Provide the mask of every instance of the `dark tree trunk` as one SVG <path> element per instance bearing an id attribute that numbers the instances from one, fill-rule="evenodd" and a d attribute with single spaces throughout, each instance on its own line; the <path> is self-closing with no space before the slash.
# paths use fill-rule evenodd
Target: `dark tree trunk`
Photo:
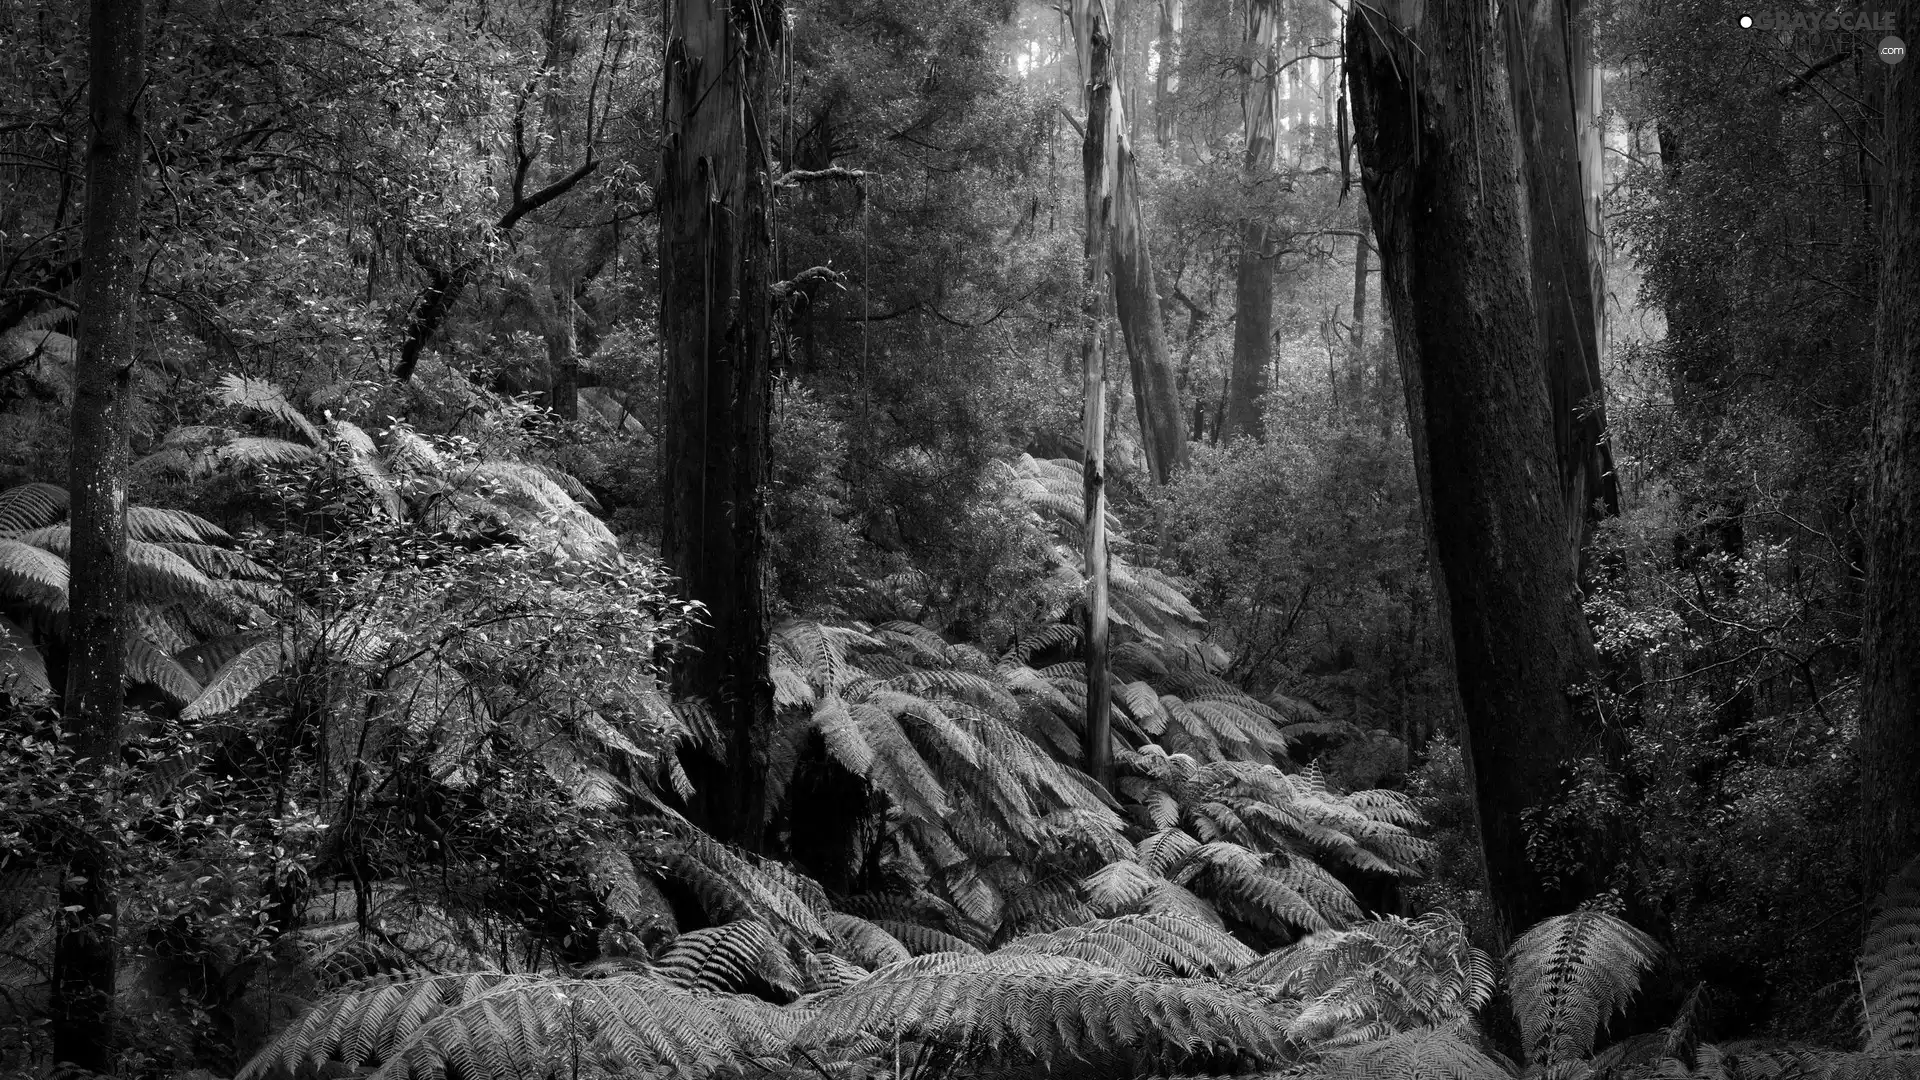
<path id="1" fill-rule="evenodd" d="M 1891 875 L 1920 852 L 1920 700 L 1920 68 L 1910 61 L 1890 67 L 1884 116 L 1885 199 L 1881 212 L 1881 256 L 1875 392 L 1869 462 L 1868 534 L 1865 563 L 1861 741 L 1863 825 L 1862 846 L 1866 895 L 1877 896 Z M 1905 0 L 1898 8 L 1898 25 L 1913 26 L 1920 17 L 1920 2 Z"/>
<path id="2" fill-rule="evenodd" d="M 1581 613 L 1559 490 L 1553 419 L 1533 346 L 1532 317 L 1511 122 L 1497 70 L 1490 66 L 1490 10 L 1480 5 L 1398 0 L 1387 14 L 1349 22 L 1347 56 L 1363 180 L 1381 256 L 1384 303 L 1393 318 L 1418 478 L 1432 536 L 1438 600 L 1445 604 L 1464 716 L 1463 739 L 1495 905 L 1510 932 L 1570 908 L 1594 886 L 1589 880 L 1548 880 L 1529 861 L 1522 822 L 1527 810 L 1551 804 L 1568 764 L 1589 751 L 1588 724 L 1566 691 L 1591 673 L 1594 651 Z"/>
<path id="3" fill-rule="evenodd" d="M 54 1058 L 101 1074 L 114 1069 L 117 946 L 114 854 L 104 820 L 113 800 L 122 734 L 124 651 L 128 630 L 125 474 L 129 458 L 126 410 L 138 344 L 139 258 L 143 147 L 139 96 L 146 78 L 144 0 L 94 0 L 91 8 L 86 216 L 83 239 L 84 279 L 71 431 L 69 661 L 63 704 L 67 724 L 96 779 L 86 812 L 101 819 L 79 827 L 61 892 L 52 968 L 51 1029 Z"/>
<path id="4" fill-rule="evenodd" d="M 1536 347 L 1550 396 L 1562 500 L 1569 508 L 1567 545 L 1578 555 L 1597 518 L 1596 501 L 1609 514 L 1618 512 L 1618 497 L 1606 435 L 1592 256 L 1582 163 L 1581 107 L 1574 97 L 1575 73 L 1568 68 L 1575 24 L 1566 0 L 1536 5 L 1507 4 L 1501 7 L 1508 82 L 1525 179 Z"/>
<path id="5" fill-rule="evenodd" d="M 1241 223 L 1241 240 L 1236 282 L 1236 323 L 1223 435 L 1261 436 L 1264 432 L 1264 403 L 1271 360 L 1271 331 L 1273 272 L 1267 257 L 1268 225 L 1256 216 Z M 1245 45 L 1249 64 L 1242 102 L 1247 144 L 1245 165 L 1250 187 L 1270 173 L 1274 164 L 1278 113 L 1281 106 L 1277 47 L 1280 17 L 1273 0 L 1249 0 L 1246 10 Z"/>
<path id="6" fill-rule="evenodd" d="M 658 189 L 661 217 L 661 321 L 667 371 L 661 461 L 665 509 L 661 554 L 688 597 L 706 605 L 708 622 L 676 674 L 677 690 L 706 699 L 723 738 L 719 768 L 694 762 L 699 793 L 693 813 L 716 836 L 756 849 L 762 846 L 765 812 L 764 745 L 772 715 L 764 496 L 768 475 L 770 409 L 769 188 L 760 124 L 767 67 L 783 15 L 775 4 L 741 17 L 746 4 L 703 0 L 671 0 L 664 70 L 666 132 Z"/>

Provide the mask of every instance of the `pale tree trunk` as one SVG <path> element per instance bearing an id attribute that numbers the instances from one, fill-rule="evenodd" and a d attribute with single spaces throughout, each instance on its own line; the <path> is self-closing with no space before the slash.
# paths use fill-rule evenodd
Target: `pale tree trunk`
<path id="1" fill-rule="evenodd" d="M 770 409 L 769 198 L 763 130 L 764 83 L 776 42 L 767 38 L 784 24 L 777 5 L 759 0 L 744 19 L 740 0 L 671 0 L 667 9 L 664 129 L 660 184 L 661 322 L 666 371 L 661 463 L 665 508 L 661 553 L 688 597 L 706 605 L 708 626 L 695 635 L 694 650 L 676 672 L 676 689 L 705 698 L 724 738 L 722 768 L 701 770 L 695 816 L 717 836 L 758 850 L 765 822 L 764 745 L 772 715 L 764 496 L 768 475 Z"/>
<path id="2" fill-rule="evenodd" d="M 1151 473 L 1156 483 L 1163 484 L 1188 458 L 1188 446 L 1171 359 L 1169 355 L 1139 193 L 1138 180 L 1122 104 L 1122 87 L 1109 33 L 1110 92 L 1101 137 L 1113 162 L 1109 195 L 1115 203 L 1110 216 L 1111 286 L 1128 353 L 1136 409 Z M 1092 82 L 1089 27 L 1096 22 L 1110 28 L 1118 24 L 1110 0 L 1074 0 L 1070 13 L 1083 76 Z M 1090 125 L 1085 137 L 1095 137 Z"/>
<path id="3" fill-rule="evenodd" d="M 124 650 L 130 623 L 127 609 L 126 486 L 130 384 L 138 343 L 143 138 L 140 94 L 146 79 L 145 0 L 93 0 L 90 13 L 89 120 L 83 282 L 71 423 L 69 653 L 62 713 L 94 782 L 84 812 L 96 818 L 75 828 L 56 921 L 49 1008 L 54 1058 L 100 1074 L 115 1068 L 116 911 L 111 832 L 106 823 L 114 798 L 122 739 Z"/>
<path id="4" fill-rule="evenodd" d="M 1911 58 L 1889 69 L 1884 113 L 1885 201 L 1881 211 L 1881 254 L 1873 416 L 1868 473 L 1869 486 L 1862 639 L 1861 788 L 1865 895 L 1875 897 L 1906 861 L 1920 854 L 1920 690 L 1920 69 Z M 1920 2 L 1905 0 L 1897 8 L 1900 26 L 1920 25 Z"/>
<path id="5" fill-rule="evenodd" d="M 1236 281 L 1236 325 L 1227 404 L 1222 435 L 1261 436 L 1264 432 L 1264 404 L 1271 360 L 1271 330 L 1273 274 L 1267 255 L 1268 225 L 1255 215 L 1241 222 L 1241 239 Z M 1250 187 L 1274 170 L 1280 96 L 1278 46 L 1279 14 L 1275 0 L 1247 0 L 1245 46 L 1248 69 L 1242 100 L 1247 145 L 1245 168 Z"/>
<path id="6" fill-rule="evenodd" d="M 1568 910 L 1595 888 L 1599 865 L 1569 881 L 1544 878 L 1528 857 L 1523 820 L 1528 811 L 1552 805 L 1568 766 L 1591 750 L 1590 724 L 1567 691 L 1591 674 L 1595 656 L 1581 609 L 1559 487 L 1554 421 L 1536 355 L 1512 123 L 1497 69 L 1489 64 L 1493 33 L 1487 6 L 1395 0 L 1388 12 L 1356 15 L 1348 24 L 1349 74 L 1362 176 L 1381 256 L 1384 303 L 1394 321 L 1419 486 L 1432 537 L 1437 593 L 1450 627 L 1464 717 L 1463 742 L 1494 902 L 1507 931 L 1521 930 L 1544 916 Z"/>
<path id="7" fill-rule="evenodd" d="M 1108 278 L 1114 266 L 1112 232 L 1116 214 L 1117 132 L 1109 18 L 1104 0 L 1092 0 L 1092 4 L 1076 5 L 1076 27 L 1087 61 L 1087 120 L 1083 143 L 1083 172 L 1085 205 L 1083 378 L 1084 382 L 1084 558 L 1086 573 L 1086 639 L 1087 699 L 1083 749 L 1084 770 L 1108 789 L 1114 780 L 1111 754 L 1108 581 L 1104 452 L 1106 417 L 1106 357 L 1112 293 Z"/>
<path id="8" fill-rule="evenodd" d="M 1355 425 L 1364 423 L 1368 416 L 1365 388 L 1366 376 L 1366 330 L 1368 283 L 1371 249 L 1368 235 L 1368 224 L 1363 204 L 1357 210 L 1356 261 L 1354 283 L 1348 371 L 1349 412 Z"/>
<path id="9" fill-rule="evenodd" d="M 571 230 L 562 230 L 548 244 L 547 257 L 549 305 L 543 330 L 548 355 L 547 390 L 548 407 L 563 420 L 577 420 L 578 361 L 574 319 L 576 274 Z M 565 127 L 565 73 L 572 54 L 567 44 L 572 22 L 570 0 L 549 0 L 549 15 L 545 31 L 546 51 L 543 67 L 546 81 L 545 118 L 548 135 L 549 183 L 559 180 L 567 171 L 564 165 Z"/>
<path id="10" fill-rule="evenodd" d="M 1561 499 L 1568 508 L 1566 542 L 1577 558 L 1594 522 L 1596 500 L 1610 514 L 1618 511 L 1618 496 L 1607 442 L 1601 376 L 1593 252 L 1597 246 L 1588 231 L 1598 220 L 1586 197 L 1590 184 L 1582 169 L 1586 135 L 1578 125 L 1585 105 L 1574 93 L 1576 75 L 1591 70 L 1582 54 L 1568 67 L 1576 19 L 1568 0 L 1547 0 L 1541 4 L 1502 4 L 1503 34 L 1512 104 L 1527 195 L 1536 344 L 1553 411 Z"/>
<path id="11" fill-rule="evenodd" d="M 1155 81 L 1155 133 L 1157 143 L 1163 148 L 1171 145 L 1175 137 L 1175 104 L 1179 88 L 1178 60 L 1180 39 L 1183 25 L 1183 0 L 1159 0 L 1158 59 Z"/>

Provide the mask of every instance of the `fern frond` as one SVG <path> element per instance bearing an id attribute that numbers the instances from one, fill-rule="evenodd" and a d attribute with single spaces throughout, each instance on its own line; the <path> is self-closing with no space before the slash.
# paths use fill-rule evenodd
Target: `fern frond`
<path id="1" fill-rule="evenodd" d="M 0 595 L 7 595 L 24 601 L 38 610 L 51 615 L 66 612 L 69 571 L 65 560 L 41 547 L 10 538 L 0 537 Z"/>
<path id="2" fill-rule="evenodd" d="M 828 945 L 832 938 L 807 899 L 739 853 L 688 825 L 664 828 L 636 842 L 631 849 L 636 870 L 657 869 L 684 882 L 696 894 L 709 921 L 716 923 L 755 918 L 768 924 L 784 941 L 809 948 Z"/>
<path id="3" fill-rule="evenodd" d="M 896 938 L 879 926 L 865 919 L 841 912 L 829 912 L 821 919 L 833 935 L 835 954 L 868 970 L 873 970 L 910 958 L 913 954 Z"/>
<path id="4" fill-rule="evenodd" d="M 1034 655 L 1041 652 L 1063 649 L 1076 651 L 1080 648 L 1083 634 L 1078 627 L 1070 624 L 1055 623 L 1024 632 L 1017 637 L 1007 653 L 1007 657 L 1021 666 L 1029 665 Z"/>
<path id="5" fill-rule="evenodd" d="M 38 647 L 26 630 L 4 615 L 0 615 L 0 693 L 23 699 L 36 699 L 53 693 L 44 659 Z"/>
<path id="6" fill-rule="evenodd" d="M 409 979 L 368 986 L 322 1001 L 278 1034 L 235 1074 L 234 1080 L 267 1080 L 274 1077 L 314 1077 L 327 1062 L 338 1062 L 351 1068 L 382 1064 L 413 1038 L 428 1021 L 451 1008 L 476 999 L 502 987 L 543 983 L 544 978 L 493 973 L 471 973 Z"/>
<path id="7" fill-rule="evenodd" d="M 1878 901 L 1860 956 L 1859 975 L 1866 1028 L 1866 1051 L 1920 1051 L 1920 857 L 1909 862 L 1891 878 Z"/>
<path id="8" fill-rule="evenodd" d="M 223 664 L 206 682 L 202 690 L 182 712 L 182 720 L 194 720 L 232 710 L 257 688 L 282 670 L 283 656 L 280 642 L 276 639 L 254 643 Z"/>
<path id="9" fill-rule="evenodd" d="M 1584 1057 L 1592 1048 L 1601 1024 L 1629 1001 L 1638 988 L 1640 977 L 1659 958 L 1660 948 L 1651 937 L 1615 916 L 1596 910 L 1583 910 L 1542 920 L 1514 942 L 1507 956 L 1510 992 L 1530 1063 L 1550 1064 Z"/>
<path id="10" fill-rule="evenodd" d="M 944 953 L 977 954 L 981 951 L 971 943 L 955 935 L 919 924 L 887 919 L 874 919 L 874 924 L 898 941 L 915 957 Z"/>
<path id="11" fill-rule="evenodd" d="M 1244 966 L 1256 957 L 1250 948 L 1216 927 L 1177 915 L 1147 914 L 1096 920 L 1082 925 L 1016 939 L 995 952 L 1000 953 L 1036 952 L 1070 956 L 1142 975 L 1171 975 L 1181 977 L 1213 977 Z"/>
<path id="12" fill-rule="evenodd" d="M 66 489 L 52 484 L 35 482 L 17 486 L 0 492 L 0 536 L 40 528 L 64 520 L 67 516 L 70 499 Z"/>
<path id="13" fill-rule="evenodd" d="M 1493 1060 L 1450 1031 L 1423 1028 L 1361 1043 L 1332 1053 L 1321 1065 L 1328 1080 L 1510 1080 L 1510 1074 Z"/>
<path id="14" fill-rule="evenodd" d="M 130 681 L 146 683 L 158 689 L 176 704 L 185 707 L 201 694 L 202 687 L 181 665 L 137 633 L 131 633 L 127 636 L 124 648 L 125 677 Z"/>
<path id="15" fill-rule="evenodd" d="M 301 411 L 288 400 L 280 389 L 270 382 L 229 373 L 223 376 L 214 394 L 221 404 L 263 413 L 300 432 L 315 447 L 323 445 L 321 433 Z"/>
<path id="16" fill-rule="evenodd" d="M 929 958 L 875 974 L 845 989 L 823 995 L 816 1014 L 795 1034 L 796 1047 L 841 1045 L 865 1035 L 919 1040 L 1024 1067 L 1034 1075 L 1078 1062 L 1114 1068 L 1123 1060 L 1169 1066 L 1216 1057 L 1240 1057 L 1256 1067 L 1284 1064 L 1296 1055 L 1285 1037 L 1282 1015 L 1265 996 L 1207 981 L 1150 979 L 1063 957 L 1030 955 Z"/>
<path id="17" fill-rule="evenodd" d="M 744 920 L 692 931 L 680 935 L 656 959 L 656 971 L 661 978 L 685 989 L 749 993 L 760 983 L 790 1001 L 802 993 L 802 977 L 766 925 L 756 920 Z"/>
<path id="18" fill-rule="evenodd" d="M 808 994 L 841 989 L 866 977 L 868 970 L 834 953 L 816 952 L 807 955 L 803 965 L 805 988 Z"/>

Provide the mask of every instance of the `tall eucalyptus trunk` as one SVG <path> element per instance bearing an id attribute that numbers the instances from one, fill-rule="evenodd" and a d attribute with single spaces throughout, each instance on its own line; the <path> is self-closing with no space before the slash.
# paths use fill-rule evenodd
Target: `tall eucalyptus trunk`
<path id="1" fill-rule="evenodd" d="M 770 196 L 763 128 L 767 76 L 783 21 L 779 6 L 766 0 L 669 0 L 664 70 L 664 131 L 660 178 L 661 326 L 666 370 L 661 465 L 665 507 L 661 552 L 688 598 L 704 604 L 708 619 L 676 674 L 676 691 L 701 697 L 714 714 L 723 743 L 717 768 L 697 762 L 695 816 L 714 834 L 757 850 L 765 827 L 765 745 L 772 716 L 765 491 L 768 480 L 770 415 Z"/>
<path id="2" fill-rule="evenodd" d="M 69 653 L 62 712 L 94 783 L 84 802 L 85 819 L 72 830 L 55 931 L 50 1008 L 53 1057 L 99 1074 L 113 1071 L 116 1055 L 117 902 L 110 820 L 118 779 L 124 708 L 124 647 L 131 624 L 127 607 L 127 517 L 128 417 L 131 377 L 138 350 L 143 133 L 140 97 L 146 81 L 145 0 L 93 0 L 90 16 L 86 214 L 82 243 L 83 282 L 71 423 Z"/>
<path id="3" fill-rule="evenodd" d="M 1881 252 L 1873 414 L 1868 473 L 1869 488 L 1864 593 L 1861 741 L 1862 848 L 1865 895 L 1876 896 L 1894 873 L 1920 849 L 1920 675 L 1920 69 L 1911 59 L 1890 67 L 1883 114 L 1885 199 L 1881 213 Z M 1920 1 L 1906 0 L 1898 6 L 1898 25 L 1914 26 L 1920 18 Z"/>
<path id="4" fill-rule="evenodd" d="M 1384 11 L 1348 22 L 1349 77 L 1362 179 L 1381 256 L 1384 304 L 1393 319 L 1419 487 L 1432 541 L 1436 596 L 1449 626 L 1465 723 L 1462 738 L 1495 907 L 1510 932 L 1571 907 L 1594 890 L 1601 867 L 1560 879 L 1547 876 L 1530 860 L 1523 823 L 1529 812 L 1552 804 L 1571 765 L 1594 749 L 1593 726 L 1571 691 L 1591 676 L 1595 653 L 1581 609 L 1561 487 L 1554 419 L 1536 350 L 1526 245 L 1512 121 L 1499 69 L 1492 65 L 1493 26 L 1487 5 L 1392 0 Z"/>
<path id="5" fill-rule="evenodd" d="M 1106 481 L 1104 462 L 1106 414 L 1106 359 L 1113 294 L 1109 279 L 1113 272 L 1119 129 L 1109 16 L 1104 0 L 1095 0 L 1084 7 L 1088 113 L 1083 142 L 1083 179 L 1085 203 L 1083 380 L 1084 384 L 1084 558 L 1086 574 L 1086 644 L 1087 698 L 1083 748 L 1084 771 L 1110 789 L 1114 779 L 1111 752 L 1110 674 L 1108 666 L 1109 625 Z"/>
<path id="6" fill-rule="evenodd" d="M 1273 270 L 1267 253 L 1269 225 L 1259 214 L 1250 214 L 1240 222 L 1239 259 L 1236 276 L 1236 322 L 1223 434 L 1261 436 L 1264 432 L 1264 399 L 1267 391 L 1272 348 Z M 1282 106 L 1278 51 L 1280 13 L 1275 0 L 1247 0 L 1244 44 L 1247 72 L 1241 102 L 1246 135 L 1245 172 L 1250 190 L 1273 172 L 1275 162 L 1279 112 Z"/>
<path id="7" fill-rule="evenodd" d="M 1561 501 L 1568 507 L 1566 543 L 1577 557 L 1597 517 L 1596 502 L 1608 513 L 1618 512 L 1618 498 L 1606 430 L 1600 363 L 1599 306 L 1595 272 L 1597 209 L 1588 205 L 1587 146 L 1592 125 L 1580 126 L 1589 101 L 1575 95 L 1576 75 L 1593 76 L 1584 54 L 1575 55 L 1576 0 L 1550 0 L 1537 4 L 1503 4 L 1501 8 L 1508 81 L 1526 189 L 1536 347 L 1553 413 Z M 1598 85 L 1588 82 L 1589 96 Z"/>

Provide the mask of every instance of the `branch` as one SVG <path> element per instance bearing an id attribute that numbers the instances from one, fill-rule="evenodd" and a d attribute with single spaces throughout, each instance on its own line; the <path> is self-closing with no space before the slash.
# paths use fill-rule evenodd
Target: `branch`
<path id="1" fill-rule="evenodd" d="M 495 226 L 496 231 L 504 233 L 512 229 L 521 218 L 536 211 L 564 195 L 586 177 L 598 169 L 598 161 L 588 160 L 570 173 L 529 196 L 519 198 Z"/>
<path id="2" fill-rule="evenodd" d="M 841 179 L 851 180 L 857 182 L 869 174 L 865 171 L 835 166 L 820 170 L 790 170 L 780 175 L 774 182 L 774 187 L 798 187 L 801 183 Z"/>
<path id="3" fill-rule="evenodd" d="M 844 275 L 826 266 L 814 266 L 796 273 L 793 278 L 774 283 L 768 288 L 774 302 L 784 302 L 797 291 L 815 283 L 824 282 L 839 284 L 844 281 Z"/>
<path id="4" fill-rule="evenodd" d="M 450 269 L 438 265 L 416 251 L 415 260 L 428 272 L 430 281 L 416 299 L 417 315 L 410 321 L 399 361 L 394 370 L 395 377 L 403 382 L 409 381 L 424 347 L 435 336 L 472 276 L 478 259 L 470 259 Z M 509 233 L 521 219 L 563 196 L 598 168 L 598 162 L 590 159 L 571 172 L 529 196 L 519 196 L 527 162 L 524 158 L 515 179 L 516 201 L 494 226 L 494 232 L 500 236 Z"/>
<path id="5" fill-rule="evenodd" d="M 1788 96 L 1796 87 L 1807 84 L 1816 75 L 1842 62 L 1854 54 L 1850 50 L 1839 51 L 1811 64 L 1803 71 L 1784 81 L 1775 88 L 1775 93 L 1782 97 Z"/>
<path id="6" fill-rule="evenodd" d="M 1078 137 L 1085 140 L 1085 128 L 1082 122 L 1077 119 L 1061 105 L 1060 110 L 1061 114 L 1073 129 Z"/>

